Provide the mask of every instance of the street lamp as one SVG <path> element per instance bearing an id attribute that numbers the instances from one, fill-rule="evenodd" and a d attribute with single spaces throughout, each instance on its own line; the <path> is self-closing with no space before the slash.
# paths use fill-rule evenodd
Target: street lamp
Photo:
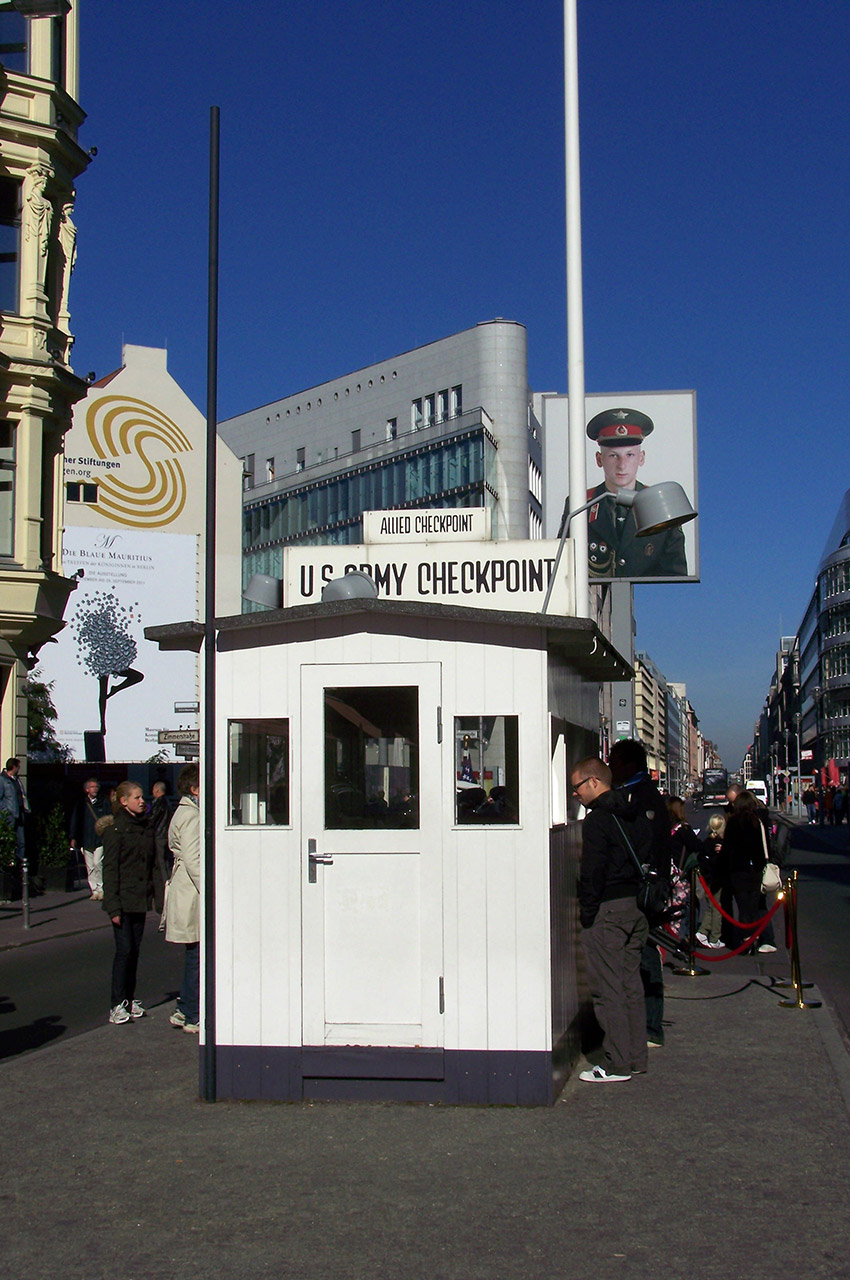
<path id="1" fill-rule="evenodd" d="M 605 499 L 612 499 L 617 505 L 631 507 L 634 513 L 638 536 L 646 537 L 666 529 L 680 526 L 696 518 L 697 513 L 692 507 L 681 485 L 673 481 L 667 481 L 637 489 L 606 490 L 582 505 L 569 512 L 562 531 L 554 564 L 541 612 L 546 613 L 572 519 Z"/>

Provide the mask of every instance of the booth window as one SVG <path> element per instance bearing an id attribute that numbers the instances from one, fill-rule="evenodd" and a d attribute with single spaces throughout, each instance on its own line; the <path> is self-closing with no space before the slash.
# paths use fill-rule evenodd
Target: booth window
<path id="1" fill-rule="evenodd" d="M 458 716 L 454 722 L 456 781 L 456 820 L 458 824 L 517 824 L 519 820 L 518 716 Z"/>
<path id="2" fill-rule="evenodd" d="M 285 719 L 252 719 L 229 722 L 229 811 L 231 824 L 256 827 L 289 825 L 290 818 L 289 720 Z"/>
<path id="3" fill-rule="evenodd" d="M 328 688 L 324 694 L 325 787 L 325 829 L 419 828 L 419 751 L 418 689 L 414 686 L 382 687 Z"/>

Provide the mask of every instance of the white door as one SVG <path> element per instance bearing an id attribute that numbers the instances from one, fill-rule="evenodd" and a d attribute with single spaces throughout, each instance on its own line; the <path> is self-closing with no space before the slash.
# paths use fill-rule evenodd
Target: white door
<path id="1" fill-rule="evenodd" d="M 440 663 L 399 664 L 304 665 L 301 683 L 303 991 L 303 1041 L 304 1045 L 442 1046 L 442 808 L 440 724 Z"/>

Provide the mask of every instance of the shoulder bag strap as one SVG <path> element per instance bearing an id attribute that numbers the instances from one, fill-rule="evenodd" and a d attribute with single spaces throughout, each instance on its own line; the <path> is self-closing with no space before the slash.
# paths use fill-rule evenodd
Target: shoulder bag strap
<path id="1" fill-rule="evenodd" d="M 631 856 L 642 880 L 648 880 L 647 874 L 640 862 L 625 832 L 616 816 L 612 814 L 612 818 L 620 833 Z"/>
<path id="2" fill-rule="evenodd" d="M 762 842 L 766 861 L 771 861 L 771 856 L 768 847 L 767 838 L 764 824 L 759 817 L 758 824 L 760 829 Z"/>

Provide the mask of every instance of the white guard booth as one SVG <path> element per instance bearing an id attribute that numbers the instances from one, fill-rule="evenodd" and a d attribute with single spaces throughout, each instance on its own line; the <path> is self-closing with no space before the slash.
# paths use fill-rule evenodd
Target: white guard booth
<path id="1" fill-rule="evenodd" d="M 377 599 L 300 603 L 216 620 L 215 1076 L 217 1097 L 285 1100 L 375 1098 L 453 1103 L 551 1105 L 575 1061 L 586 1002 L 578 971 L 576 889 L 580 829 L 570 813 L 568 763 L 598 750 L 599 681 L 629 678 L 630 670 L 592 621 L 519 608 L 494 591 L 494 608 L 481 608 L 481 590 L 455 601 L 392 597 L 392 575 Z M 375 548 L 304 548 L 296 578 L 306 563 L 341 555 L 323 574 L 369 564 Z M 200 648 L 201 624 L 184 623 L 147 630 L 163 648 Z M 392 550 L 408 570 L 422 551 L 400 545 Z"/>

